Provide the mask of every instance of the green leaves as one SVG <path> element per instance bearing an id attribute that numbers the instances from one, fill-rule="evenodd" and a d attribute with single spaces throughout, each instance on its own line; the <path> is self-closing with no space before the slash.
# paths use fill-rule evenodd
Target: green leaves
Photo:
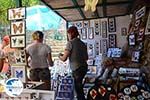
<path id="1" fill-rule="evenodd" d="M 13 8 L 16 7 L 16 2 L 18 1 L 14 0 L 0 0 L 0 24 L 3 25 L 8 25 L 9 23 L 9 21 L 7 19 L 7 14 L 8 16 L 7 12 L 9 8 Z M 22 6 L 28 6 L 26 7 L 36 5 L 40 3 L 40 1 L 38 0 L 22 0 Z"/>

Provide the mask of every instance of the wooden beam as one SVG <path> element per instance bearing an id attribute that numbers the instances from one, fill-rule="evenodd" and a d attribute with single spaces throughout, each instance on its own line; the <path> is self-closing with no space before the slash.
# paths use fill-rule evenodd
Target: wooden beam
<path id="1" fill-rule="evenodd" d="M 78 7 L 76 8 L 79 12 L 83 19 L 87 19 L 86 18 L 83 12 L 79 6 L 76 0 L 72 0 L 72 1 L 75 7 L 76 6 Z"/>
<path id="2" fill-rule="evenodd" d="M 107 0 L 102 0 L 103 13 L 103 17 L 106 17 L 107 13 L 107 9 L 106 4 Z"/>
<path id="3" fill-rule="evenodd" d="M 73 9 L 80 8 L 84 8 L 84 5 L 80 5 L 79 7 L 79 5 L 77 6 L 73 5 L 75 6 L 71 6 L 63 7 L 53 8 L 54 10 L 67 9 Z M 116 5 L 127 4 L 133 2 L 132 0 L 130 1 L 131 0 L 127 1 L 117 2 L 108 3 L 110 2 L 106 3 L 106 5 L 110 6 L 113 5 L 111 6 Z M 103 7 L 104 5 L 102 3 L 101 4 L 97 4 L 97 7 L 100 7 L 98 6 Z"/>
<path id="4" fill-rule="evenodd" d="M 52 8 L 45 0 L 41 0 L 43 3 L 51 9 L 57 14 L 65 20 L 68 20 L 65 18 L 59 13 Z"/>
<path id="5" fill-rule="evenodd" d="M 106 18 L 113 17 L 117 17 L 129 15 L 128 13 L 124 13 L 126 14 L 122 14 L 111 16 L 104 17 L 92 18 L 86 18 L 86 20 L 91 20 L 101 18 Z M 77 20 L 69 20 L 66 22 L 78 21 L 82 21 L 84 19 L 81 19 Z"/>

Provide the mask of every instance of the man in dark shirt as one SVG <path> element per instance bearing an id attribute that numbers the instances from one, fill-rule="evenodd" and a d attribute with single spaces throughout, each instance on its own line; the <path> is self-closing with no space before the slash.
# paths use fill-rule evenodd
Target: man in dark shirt
<path id="1" fill-rule="evenodd" d="M 67 32 L 68 32 L 68 36 L 69 40 L 67 44 L 65 49 L 64 54 L 60 54 L 59 56 L 60 60 L 65 61 L 66 61 L 68 57 L 70 62 L 70 67 L 72 71 L 72 76 L 73 74 L 75 88 L 77 96 L 77 99 L 80 100 L 85 100 L 85 98 L 83 90 L 83 85 L 82 83 L 83 79 L 87 72 L 88 67 L 87 62 L 88 58 L 87 47 L 78 37 L 79 34 L 77 28 L 74 26 L 73 26 L 69 28 Z"/>

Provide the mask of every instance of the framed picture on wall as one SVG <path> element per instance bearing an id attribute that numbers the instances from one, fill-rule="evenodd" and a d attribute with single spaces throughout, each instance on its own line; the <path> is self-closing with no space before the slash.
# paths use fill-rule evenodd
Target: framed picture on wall
<path id="1" fill-rule="evenodd" d="M 95 20 L 94 23 L 95 28 L 94 26 L 95 36 L 100 36 L 100 21 L 99 20 Z"/>
<path id="2" fill-rule="evenodd" d="M 140 60 L 140 51 L 133 51 L 132 54 L 132 59 L 130 59 L 134 62 L 139 62 Z"/>
<path id="3" fill-rule="evenodd" d="M 83 27 L 87 28 L 90 27 L 90 22 L 88 21 L 83 21 Z"/>
<path id="4" fill-rule="evenodd" d="M 111 17 L 113 18 L 108 18 L 108 31 L 111 32 L 116 32 L 116 22 L 115 17 Z"/>
<path id="5" fill-rule="evenodd" d="M 92 43 L 88 43 L 87 46 L 88 54 L 89 58 L 94 58 L 95 54 L 94 49 L 94 44 Z"/>
<path id="6" fill-rule="evenodd" d="M 11 76 L 19 79 L 23 82 L 26 82 L 27 77 L 26 76 L 26 67 L 24 66 L 13 66 L 12 64 L 11 69 Z"/>
<path id="7" fill-rule="evenodd" d="M 74 23 L 76 24 L 74 25 L 78 28 L 76 29 L 80 29 L 83 28 L 83 24 L 82 21 L 78 21 Z"/>
<path id="8" fill-rule="evenodd" d="M 21 35 L 25 34 L 25 29 L 26 25 L 25 27 L 25 21 L 23 20 L 21 21 L 11 21 L 11 35 Z"/>
<path id="9" fill-rule="evenodd" d="M 126 27 L 122 27 L 121 30 L 121 34 L 122 36 L 126 36 L 127 34 L 127 28 Z"/>
<path id="10" fill-rule="evenodd" d="M 129 45 L 131 46 L 135 45 L 135 35 L 134 34 L 130 34 L 128 40 Z"/>
<path id="11" fill-rule="evenodd" d="M 145 6 L 141 8 L 137 11 L 136 10 L 135 19 L 138 19 L 144 16 L 146 11 L 146 7 Z"/>
<path id="12" fill-rule="evenodd" d="M 113 48 L 116 47 L 116 34 L 109 34 L 108 38 L 109 36 L 109 45 L 110 49 L 112 46 Z"/>
<path id="13" fill-rule="evenodd" d="M 107 39 L 103 39 L 102 42 L 102 52 L 105 56 L 107 53 L 107 46 L 108 48 L 107 43 Z"/>
<path id="14" fill-rule="evenodd" d="M 82 28 L 81 31 L 81 36 L 80 36 L 82 40 L 88 39 L 87 38 L 87 28 Z"/>
<path id="15" fill-rule="evenodd" d="M 8 9 L 8 20 L 14 20 L 25 19 L 26 15 L 26 8 L 24 7 L 20 7 L 18 8 L 14 8 Z"/>
<path id="16" fill-rule="evenodd" d="M 25 39 L 25 35 L 19 35 L 21 36 L 17 35 L 19 36 L 11 36 L 10 39 L 10 47 L 13 48 L 24 48 L 26 44 Z"/>
<path id="17" fill-rule="evenodd" d="M 26 55 L 24 50 L 15 50 L 15 52 L 9 52 L 8 54 L 8 58 L 9 64 L 10 64 L 13 65 L 11 64 L 16 65 L 26 65 Z"/>
<path id="18" fill-rule="evenodd" d="M 102 33 L 102 38 L 107 38 L 107 21 L 102 21 L 101 24 L 102 22 L 101 26 L 102 24 L 101 28 L 102 26 L 102 31 L 101 29 Z"/>
<path id="19" fill-rule="evenodd" d="M 146 28 L 140 28 L 139 31 L 137 38 L 137 41 L 142 41 L 144 37 L 145 33 L 144 35 L 145 29 Z"/>
<path id="20" fill-rule="evenodd" d="M 95 54 L 98 55 L 99 55 L 100 45 L 99 41 L 96 40 L 95 43 Z"/>
<path id="21" fill-rule="evenodd" d="M 88 39 L 93 39 L 94 38 L 94 34 L 93 27 L 89 27 L 88 30 Z"/>

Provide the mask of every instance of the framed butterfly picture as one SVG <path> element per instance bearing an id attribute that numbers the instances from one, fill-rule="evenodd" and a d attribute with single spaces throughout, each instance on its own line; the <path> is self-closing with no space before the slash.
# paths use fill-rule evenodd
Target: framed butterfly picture
<path id="1" fill-rule="evenodd" d="M 10 65 L 26 65 L 26 55 L 24 50 L 20 50 L 16 49 L 15 52 L 9 52 L 8 55 L 8 60 Z"/>
<path id="2" fill-rule="evenodd" d="M 11 25 L 10 29 L 11 27 L 11 33 L 10 31 L 11 35 L 24 35 L 25 33 L 25 21 L 23 20 L 19 21 L 11 21 Z"/>
<path id="3" fill-rule="evenodd" d="M 26 44 L 25 39 L 26 41 L 25 36 L 26 35 L 17 35 L 19 36 L 15 35 L 17 36 L 10 36 L 10 47 L 13 48 L 24 48 Z"/>
<path id="4" fill-rule="evenodd" d="M 26 82 L 27 77 L 26 74 L 26 67 L 24 66 L 11 66 L 11 77 L 14 77 L 20 79 L 22 82 Z"/>

